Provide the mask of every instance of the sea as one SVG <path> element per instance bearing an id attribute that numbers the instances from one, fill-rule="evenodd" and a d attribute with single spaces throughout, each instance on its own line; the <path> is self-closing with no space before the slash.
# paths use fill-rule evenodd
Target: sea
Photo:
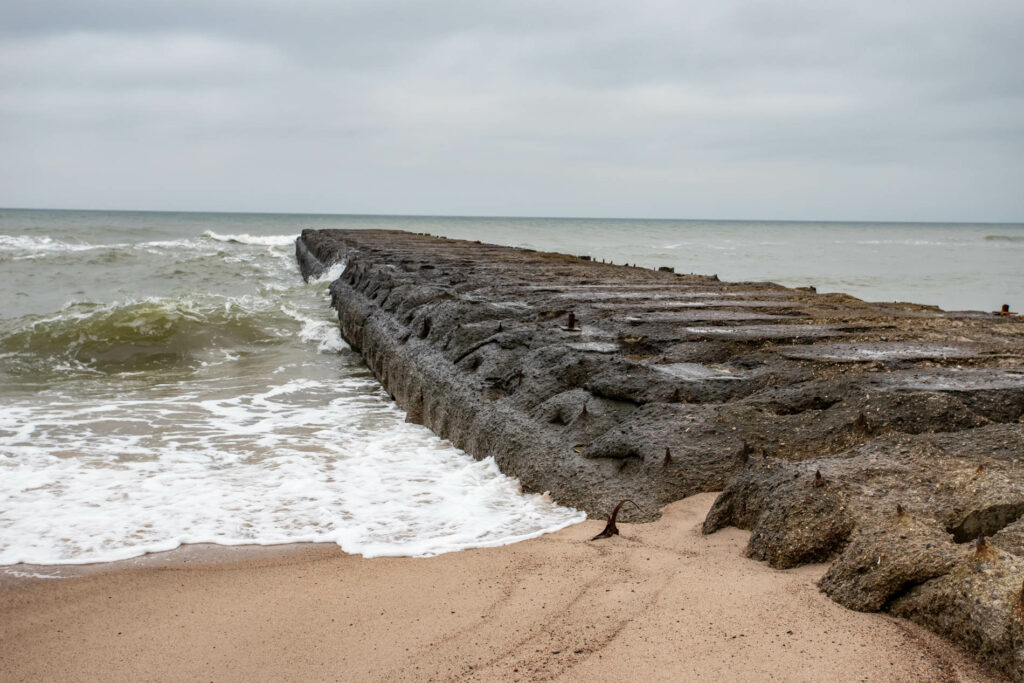
<path id="1" fill-rule="evenodd" d="M 512 543 L 579 523 L 585 514 L 554 503 L 542 492 L 525 492 L 490 459 L 476 460 L 420 425 L 411 424 L 341 337 L 329 303 L 328 286 L 341 267 L 305 284 L 296 267 L 293 242 L 303 228 L 396 229 L 590 256 L 598 260 L 716 275 L 727 281 L 768 281 L 848 293 L 872 301 L 914 301 L 953 310 L 998 310 L 1002 304 L 1024 309 L 1024 224 L 948 224 L 517 218 L 75 211 L 3 209 L 0 220 L 0 566 L 82 564 L 120 560 L 197 543 L 229 545 L 329 542 L 362 556 L 419 556 Z"/>

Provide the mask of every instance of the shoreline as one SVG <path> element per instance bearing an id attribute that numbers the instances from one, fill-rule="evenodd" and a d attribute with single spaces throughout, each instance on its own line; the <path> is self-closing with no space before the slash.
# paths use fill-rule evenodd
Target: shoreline
<path id="1" fill-rule="evenodd" d="M 662 506 L 698 492 L 722 491 L 702 525 L 706 535 L 731 526 L 752 531 L 746 553 L 779 569 L 832 561 L 819 586 L 836 602 L 857 611 L 890 613 L 941 633 L 1016 679 L 1024 678 L 1021 611 L 1024 600 L 1024 319 L 1013 315 L 941 310 L 924 305 L 871 303 L 845 294 L 820 294 L 812 287 L 789 288 L 770 282 L 722 282 L 718 277 L 595 262 L 591 256 L 550 253 L 400 231 L 305 230 L 296 242 L 296 257 L 305 278 L 345 263 L 329 290 L 343 336 L 408 416 L 477 458 L 489 456 L 527 491 L 548 491 L 554 501 L 603 517 L 622 498 L 637 501 L 637 521 L 653 520 Z"/>
<path id="2" fill-rule="evenodd" d="M 340 553 L 347 555 L 335 542 L 297 542 L 264 545 L 254 544 L 225 545 L 214 543 L 187 543 L 170 550 L 146 553 L 126 559 L 75 564 L 41 564 L 21 563 L 10 565 L 0 565 L 0 592 L 9 589 L 16 589 L 39 582 L 69 580 L 104 574 L 139 570 L 182 569 L 193 567 L 214 566 L 245 561 L 256 561 L 279 556 L 304 553 L 319 548 L 334 548 Z"/>
<path id="3" fill-rule="evenodd" d="M 825 565 L 808 565 L 783 572 L 741 557 L 749 534 L 733 527 L 705 537 L 699 527 L 716 494 L 706 492 L 665 507 L 661 521 L 647 524 L 620 523 L 621 537 L 591 542 L 604 523 L 593 519 L 544 536 L 504 547 L 468 550 L 426 558 L 362 558 L 325 544 L 259 548 L 271 551 L 240 557 L 233 547 L 219 557 L 168 558 L 134 567 L 117 566 L 63 581 L 26 581 L 0 588 L 0 606 L 7 617 L 0 626 L 0 678 L 7 680 L 59 679 L 156 680 L 334 679 L 339 680 L 674 680 L 728 676 L 735 680 L 815 680 L 832 679 L 993 681 L 1005 680 L 944 640 L 915 625 L 883 615 L 852 612 L 832 602 L 816 587 Z"/>

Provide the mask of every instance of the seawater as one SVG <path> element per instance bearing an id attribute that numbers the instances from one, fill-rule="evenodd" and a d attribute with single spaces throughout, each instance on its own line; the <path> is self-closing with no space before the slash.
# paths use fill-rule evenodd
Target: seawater
<path id="1" fill-rule="evenodd" d="M 0 261 L 3 308 L 0 339 L 0 564 L 72 564 L 123 559 L 188 543 L 253 544 L 336 542 L 346 551 L 366 555 L 423 555 L 516 542 L 581 521 L 585 515 L 534 494 L 524 495 L 516 481 L 501 474 L 491 459 L 477 461 L 421 426 L 409 424 L 355 353 L 341 340 L 326 292 L 338 269 L 315 282 L 303 284 L 294 259 L 294 239 L 302 227 L 346 224 L 339 218 L 5 211 L 0 214 Z"/>
<path id="2" fill-rule="evenodd" d="M 874 301 L 910 300 L 955 309 L 1019 308 L 1024 292 L 1024 225 L 879 224 L 407 217 L 0 210 L 0 565 L 85 563 L 121 559 L 191 543 L 254 544 L 323 541 L 363 555 L 424 555 L 514 542 L 579 522 L 583 514 L 522 491 L 488 459 L 476 461 L 422 427 L 410 424 L 341 337 L 328 305 L 327 285 L 337 272 L 303 284 L 294 262 L 293 241 L 302 228 L 390 228 L 579 254 L 648 267 L 671 266 L 678 272 L 716 273 L 724 280 L 770 280 L 850 293 Z"/>

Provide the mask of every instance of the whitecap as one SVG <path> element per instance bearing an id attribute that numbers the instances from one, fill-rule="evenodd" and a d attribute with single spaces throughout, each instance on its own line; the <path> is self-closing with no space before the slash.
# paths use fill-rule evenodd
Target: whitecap
<path id="1" fill-rule="evenodd" d="M 294 243 L 296 238 L 295 234 L 281 235 L 256 236 L 245 233 L 224 235 L 208 230 L 203 233 L 203 236 L 220 242 L 235 243 L 258 246 L 286 246 Z"/>
<path id="2" fill-rule="evenodd" d="M 44 257 L 49 254 L 65 252 L 79 252 L 100 249 L 113 249 L 126 247 L 126 244 L 98 244 L 69 242 L 60 240 L 47 236 L 9 235 L 0 235 L 0 252 L 6 252 L 14 254 L 17 259 L 30 259 Z"/>
<path id="3" fill-rule="evenodd" d="M 342 339 L 339 326 L 336 321 L 314 319 L 303 314 L 298 311 L 287 306 L 282 306 L 281 311 L 303 324 L 299 334 L 300 339 L 305 342 L 316 343 L 318 353 L 335 353 L 350 350 L 350 346 Z"/>

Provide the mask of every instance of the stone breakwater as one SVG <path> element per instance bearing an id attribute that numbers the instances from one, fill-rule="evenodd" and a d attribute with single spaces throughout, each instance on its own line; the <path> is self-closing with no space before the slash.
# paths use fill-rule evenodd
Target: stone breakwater
<path id="1" fill-rule="evenodd" d="M 724 283 L 715 278 L 604 264 L 577 257 L 390 231 L 304 231 L 296 243 L 297 259 L 306 278 L 344 260 L 344 273 L 330 286 L 342 333 L 408 415 L 476 457 L 490 456 L 529 491 L 548 491 L 556 501 L 604 518 L 619 499 L 630 498 L 643 508 L 625 519 L 652 520 L 661 506 L 700 491 L 722 491 L 704 523 L 705 534 L 729 525 L 752 530 L 747 555 L 779 568 L 831 560 L 820 588 L 851 609 L 891 612 L 945 634 L 1017 680 L 1024 675 L 1024 319 L 973 312 L 948 312 L 912 304 L 883 304 L 767 283 Z"/>

